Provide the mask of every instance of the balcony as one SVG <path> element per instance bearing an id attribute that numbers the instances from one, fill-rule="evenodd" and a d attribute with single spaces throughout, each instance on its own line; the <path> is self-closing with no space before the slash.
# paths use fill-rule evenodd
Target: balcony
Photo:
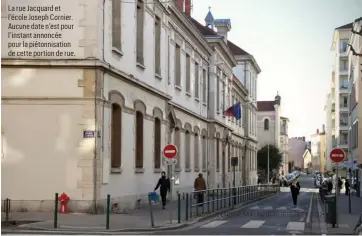
<path id="1" fill-rule="evenodd" d="M 340 104 L 339 108 L 341 112 L 348 112 L 348 104 L 344 103 L 342 104 Z"/>
<path id="2" fill-rule="evenodd" d="M 345 85 L 341 85 L 339 88 L 339 92 L 342 93 L 348 93 L 349 92 L 348 88 L 349 87 Z"/>
<path id="3" fill-rule="evenodd" d="M 340 139 L 338 144 L 338 148 L 348 148 L 348 143 L 347 139 L 341 138 L 343 139 Z"/>
<path id="4" fill-rule="evenodd" d="M 348 130 L 348 120 L 347 122 L 348 117 L 347 119 L 344 118 L 340 120 L 339 125 L 340 127 L 339 128 L 344 130 Z"/>

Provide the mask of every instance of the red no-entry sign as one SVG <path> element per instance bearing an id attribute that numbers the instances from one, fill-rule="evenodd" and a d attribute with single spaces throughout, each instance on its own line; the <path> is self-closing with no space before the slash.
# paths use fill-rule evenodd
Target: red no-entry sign
<path id="1" fill-rule="evenodd" d="M 169 144 L 165 146 L 163 150 L 163 156 L 168 159 L 172 159 L 176 157 L 178 151 L 176 146 L 172 144 Z"/>
<path id="2" fill-rule="evenodd" d="M 345 157 L 345 153 L 342 149 L 338 148 L 333 149 L 330 153 L 330 159 L 335 163 L 339 163 L 343 161 L 344 161 Z"/>

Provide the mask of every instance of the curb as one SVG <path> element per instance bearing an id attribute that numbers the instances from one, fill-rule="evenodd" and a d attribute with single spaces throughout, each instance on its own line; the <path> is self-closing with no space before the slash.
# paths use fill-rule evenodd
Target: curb
<path id="1" fill-rule="evenodd" d="M 320 230 L 321 234 L 325 234 L 329 233 L 327 231 L 327 225 L 326 225 L 324 216 L 325 212 L 322 209 L 321 204 L 321 200 L 318 196 L 317 198 L 317 209 L 319 217 Z"/>
<path id="2" fill-rule="evenodd" d="M 153 228 L 140 228 L 136 229 L 132 228 L 126 229 L 93 230 L 90 228 L 87 229 L 86 227 L 78 228 L 75 227 L 71 229 L 69 228 L 61 228 L 61 225 L 57 228 L 49 228 L 26 226 L 27 225 L 21 226 L 7 230 L 6 229 L 1 231 L 2 233 L 22 231 L 37 232 L 35 231 L 48 232 L 72 232 L 83 233 L 90 234 L 88 233 L 96 234 L 96 233 L 100 234 L 108 232 L 110 233 L 119 232 L 147 232 L 164 231 L 168 231 L 175 230 L 187 227 L 210 219 L 227 217 L 228 216 L 223 214 L 228 213 L 228 214 L 236 212 L 253 203 L 260 201 L 265 200 L 278 195 L 279 193 L 275 194 L 271 194 L 256 200 L 252 200 L 247 202 L 243 204 L 240 204 L 231 208 L 225 209 L 199 217 L 193 220 L 170 226 L 157 226 Z"/>

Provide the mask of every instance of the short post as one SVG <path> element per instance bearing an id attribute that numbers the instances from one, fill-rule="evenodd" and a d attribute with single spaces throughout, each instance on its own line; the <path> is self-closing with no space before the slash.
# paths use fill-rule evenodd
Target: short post
<path id="1" fill-rule="evenodd" d="M 8 224 L 9 220 L 10 204 L 10 199 L 8 198 L 6 198 L 4 203 L 5 213 L 5 220 Z"/>
<path id="2" fill-rule="evenodd" d="M 215 192 L 213 188 L 212 193 L 212 212 L 216 211 L 215 210 Z"/>
<path id="3" fill-rule="evenodd" d="M 107 194 L 106 210 L 106 229 L 109 229 L 110 225 L 110 194 Z"/>
<path id="4" fill-rule="evenodd" d="M 189 193 L 186 193 L 186 197 L 185 208 L 185 220 L 188 221 L 188 220 L 189 215 L 188 217 L 189 212 L 188 214 L 189 206 Z"/>
<path id="5" fill-rule="evenodd" d="M 148 196 L 149 205 L 149 209 L 151 224 L 152 229 L 154 226 L 153 209 L 152 211 L 151 193 L 149 193 Z"/>
<path id="6" fill-rule="evenodd" d="M 181 223 L 181 195 L 182 194 L 178 193 L 178 223 Z"/>
<path id="7" fill-rule="evenodd" d="M 55 192 L 54 207 L 54 228 L 57 228 L 58 224 L 58 195 L 60 194 L 56 193 Z"/>

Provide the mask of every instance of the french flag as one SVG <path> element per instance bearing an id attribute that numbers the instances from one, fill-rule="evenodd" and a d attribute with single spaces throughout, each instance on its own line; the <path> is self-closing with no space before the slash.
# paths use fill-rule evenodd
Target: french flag
<path id="1" fill-rule="evenodd" d="M 241 104 L 239 103 L 237 103 L 235 104 L 227 109 L 228 110 L 225 110 L 223 114 L 226 116 L 233 117 L 237 118 L 235 119 L 237 120 L 241 119 Z"/>

